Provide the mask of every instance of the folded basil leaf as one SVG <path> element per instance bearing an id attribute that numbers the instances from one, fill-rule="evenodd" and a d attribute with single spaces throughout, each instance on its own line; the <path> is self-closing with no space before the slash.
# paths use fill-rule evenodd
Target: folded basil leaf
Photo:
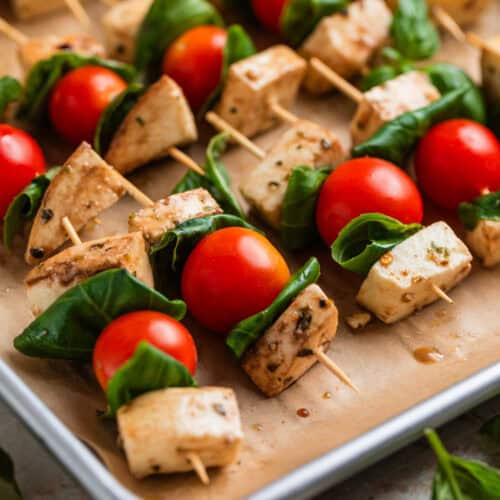
<path id="1" fill-rule="evenodd" d="M 265 331 L 271 326 L 288 307 L 298 294 L 303 291 L 306 287 L 314 283 L 318 280 L 320 273 L 320 265 L 316 257 L 311 257 L 304 266 L 293 275 L 288 283 L 270 306 L 258 313 L 240 322 L 231 330 L 226 339 L 226 344 L 233 352 L 237 358 L 241 358 L 247 349 L 260 338 Z"/>
<path id="2" fill-rule="evenodd" d="M 4 77 L 0 78 L 0 116 L 3 116 L 5 112 L 8 105 L 12 102 L 19 100 L 22 94 L 22 87 L 18 80 L 14 78 L 9 76 Z"/>
<path id="3" fill-rule="evenodd" d="M 424 107 L 417 110 L 404 113 L 383 126 L 369 139 L 353 148 L 352 157 L 360 157 L 369 156 L 381 158 L 403 167 L 416 144 L 432 126 L 449 119 L 460 117 L 463 97 L 469 91 L 469 87 L 464 87 L 445 94 L 439 99 Z"/>
<path id="4" fill-rule="evenodd" d="M 96 130 L 94 138 L 94 148 L 96 152 L 102 156 L 106 153 L 116 132 L 125 118 L 143 94 L 145 90 L 144 85 L 137 83 L 132 83 L 109 104 L 101 115 Z"/>
<path id="5" fill-rule="evenodd" d="M 20 232 L 26 222 L 33 220 L 38 210 L 46 190 L 52 180 L 59 171 L 61 167 L 54 167 L 45 173 L 34 178 L 33 181 L 16 196 L 9 206 L 3 220 L 3 243 L 6 248 L 10 250 L 15 235 Z"/>
<path id="6" fill-rule="evenodd" d="M 347 224 L 341 231 L 331 248 L 333 260 L 342 267 L 358 274 L 366 275 L 379 258 L 406 239 L 422 229 L 421 224 L 404 224 L 394 218 L 378 213 L 368 213 L 357 217 Z"/>
<path id="7" fill-rule="evenodd" d="M 485 436 L 493 440 L 495 443 L 500 445 L 500 414 L 488 420 L 485 424 L 483 424 L 480 430 L 481 435 Z"/>
<path id="8" fill-rule="evenodd" d="M 306 166 L 299 166 L 293 170 L 289 179 L 281 209 L 280 230 L 280 234 L 281 240 L 285 247 L 291 250 L 297 250 L 302 249 L 309 245 L 318 235 L 315 222 L 315 213 L 316 205 L 320 190 L 328 176 L 333 169 L 332 167 L 314 168 Z"/>
<path id="9" fill-rule="evenodd" d="M 147 392 L 173 387 L 197 387 L 197 383 L 183 364 L 174 358 L 145 341 L 141 341 L 138 345 L 132 357 L 122 366 L 116 372 L 108 383 L 106 394 L 109 407 L 105 417 L 114 417 L 120 407 L 131 402 L 135 398 Z"/>
<path id="10" fill-rule="evenodd" d="M 100 333 L 113 320 L 127 313 L 142 310 L 153 310 L 167 314 L 177 319 L 182 319 L 186 311 L 185 302 L 177 300 L 172 301 L 139 280 L 123 269 L 112 269 L 98 274 L 80 283 L 63 294 L 43 313 L 32 322 L 14 341 L 14 347 L 25 355 L 44 358 L 59 358 L 71 360 L 91 360 L 93 348 Z"/>
<path id="11" fill-rule="evenodd" d="M 202 25 L 223 25 L 223 21 L 215 7 L 205 0 L 154 0 L 140 27 L 136 40 L 135 65 L 140 72 L 151 70 L 150 78 L 154 80 L 160 72 L 161 61 L 167 48 L 182 34 L 192 28 Z"/>
<path id="12" fill-rule="evenodd" d="M 291 45 L 295 46 L 299 46 L 310 33 L 312 33 L 322 18 L 343 10 L 348 6 L 350 0 L 289 0 L 285 5 L 281 20 L 281 32 Z"/>
<path id="13" fill-rule="evenodd" d="M 219 204 L 225 213 L 235 215 L 244 219 L 245 215 L 238 202 L 231 190 L 229 176 L 220 158 L 224 153 L 226 149 L 229 136 L 227 133 L 221 133 L 212 138 L 207 148 L 205 164 L 203 168 L 206 173 L 203 176 L 193 171 L 188 171 L 178 184 L 174 188 L 173 193 L 178 193 L 202 187 L 211 193 L 214 198 Z"/>
<path id="14" fill-rule="evenodd" d="M 103 59 L 95 56 L 90 56 L 69 52 L 65 52 L 56 54 L 48 59 L 38 62 L 30 71 L 27 77 L 23 96 L 21 100 L 17 115 L 19 119 L 29 121 L 38 120 L 42 118 L 45 112 L 48 99 L 52 90 L 59 80 L 67 73 L 73 70 L 84 66 L 95 65 L 103 67 L 113 71 L 129 83 L 136 78 L 136 71 L 132 66 L 115 61 Z"/>
<path id="15" fill-rule="evenodd" d="M 3 500 L 22 500 L 22 494 L 16 481 L 13 461 L 10 457 L 4 450 L 0 448 L 0 498 Z"/>
<path id="16" fill-rule="evenodd" d="M 399 0 L 398 7 L 393 17 L 390 31 L 395 48 L 404 56 L 413 60 L 419 60 L 429 58 L 439 50 L 440 44 L 439 34 L 436 28 L 432 23 L 429 17 L 428 9 L 426 0 Z"/>
<path id="17" fill-rule="evenodd" d="M 173 229 L 165 233 L 159 243 L 155 244 L 151 249 L 150 253 L 152 261 L 156 287 L 162 291 L 175 289 L 177 285 L 182 268 L 190 253 L 198 243 L 202 239 L 209 234 L 226 227 L 241 227 L 256 230 L 253 226 L 236 216 L 227 214 L 219 214 L 200 218 L 192 219 L 182 223 Z"/>
<path id="18" fill-rule="evenodd" d="M 471 202 L 464 202 L 459 205 L 458 210 L 459 217 L 467 230 L 473 230 L 481 220 L 485 220 L 500 221 L 500 191 L 499 191 L 479 196 Z"/>

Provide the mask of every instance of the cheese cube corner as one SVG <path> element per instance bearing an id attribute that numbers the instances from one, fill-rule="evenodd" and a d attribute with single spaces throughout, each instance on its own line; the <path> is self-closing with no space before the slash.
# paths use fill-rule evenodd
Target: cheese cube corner
<path id="1" fill-rule="evenodd" d="M 466 242 L 472 252 L 480 258 L 484 266 L 488 267 L 492 267 L 500 263 L 500 221 L 486 220 L 481 220 L 473 230 L 466 233 Z"/>

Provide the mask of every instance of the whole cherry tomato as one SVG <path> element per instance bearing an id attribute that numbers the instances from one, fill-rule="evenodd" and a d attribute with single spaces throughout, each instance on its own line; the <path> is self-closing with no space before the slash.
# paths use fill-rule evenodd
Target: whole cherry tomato
<path id="1" fill-rule="evenodd" d="M 194 248 L 185 265 L 182 275 L 182 295 L 192 315 L 204 326 L 219 333 L 226 333 L 240 321 L 264 309 L 270 305 L 286 284 L 290 278 L 290 272 L 284 259 L 275 247 L 262 235 L 246 228 L 232 227 L 219 230 L 207 236 Z"/>
<path id="2" fill-rule="evenodd" d="M 98 122 L 103 111 L 117 95 L 126 89 L 127 84 L 121 77 L 111 70 L 98 66 L 89 65 L 73 70 L 64 76 L 56 85 L 50 98 L 49 107 L 49 113 L 51 121 L 58 133 L 66 140 L 75 146 L 83 141 L 92 142 Z"/>
<path id="3" fill-rule="evenodd" d="M 449 209 L 456 209 L 459 203 L 472 200 L 486 190 L 495 191 L 500 190 L 500 143 L 491 131 L 484 126 L 474 121 L 463 119 L 456 119 L 443 122 L 432 128 L 419 143 L 415 158 L 415 167 L 418 184 L 426 195 L 437 205 Z"/>
<path id="4" fill-rule="evenodd" d="M 421 223 L 423 216 L 423 203 L 419 192 L 411 178 L 403 171 L 395 165 L 380 159 L 367 157 L 347 161 L 331 173 L 324 184 L 320 193 L 316 210 L 316 224 L 323 239 L 329 246 L 333 243 L 341 229 L 354 218 L 364 213 L 379 212 L 397 219 L 404 223 Z"/>
<path id="5" fill-rule="evenodd" d="M 220 83 L 223 65 L 225 47 L 227 39 L 227 32 L 222 28 L 215 26 L 198 26 L 187 31 L 175 40 L 166 52 L 163 61 L 163 72 L 177 82 L 182 89 L 191 107 L 196 111 L 204 104 Z"/>
<path id="6" fill-rule="evenodd" d="M 101 386 L 105 391 L 109 381 L 120 367 L 133 356 L 137 346 L 141 341 L 147 341 L 153 346 L 166 353 L 180 362 L 194 375 L 197 364 L 197 353 L 194 341 L 188 330 L 178 321 L 167 315 L 153 311 L 140 311 L 124 315 L 111 322 L 100 335 L 95 346 L 93 356 L 93 366 L 95 374 Z"/>
<path id="7" fill-rule="evenodd" d="M 289 0 L 252 0 L 252 7 L 255 15 L 264 26 L 269 30 L 275 33 L 280 33 L 281 27 L 281 18 L 286 4 Z"/>
<path id="8" fill-rule="evenodd" d="M 18 194 L 38 175 L 46 172 L 46 164 L 42 150 L 32 137 L 25 132 L 17 128 L 4 124 L 0 124 L 0 220 L 4 217 L 9 205 Z"/>

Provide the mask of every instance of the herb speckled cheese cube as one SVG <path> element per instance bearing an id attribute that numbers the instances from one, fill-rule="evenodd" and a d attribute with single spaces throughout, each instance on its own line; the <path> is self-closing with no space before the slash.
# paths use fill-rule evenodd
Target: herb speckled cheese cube
<path id="1" fill-rule="evenodd" d="M 242 367 L 256 385 L 266 396 L 270 397 L 278 395 L 297 380 L 318 361 L 313 353 L 313 349 L 327 350 L 336 334 L 338 323 L 338 312 L 333 302 L 324 293 L 318 285 L 312 284 L 303 290 L 292 302 L 277 320 L 245 354 L 242 363 Z"/>
<path id="2" fill-rule="evenodd" d="M 238 406 L 233 389 L 214 387 L 201 388 L 171 388 L 150 392 L 136 398 L 131 403 L 120 408 L 117 415 L 119 433 L 131 472 L 138 479 L 154 474 L 192 471 L 191 463 L 186 459 L 186 453 L 195 452 L 206 467 L 220 467 L 228 465 L 236 460 L 241 448 L 243 437 Z"/>
<path id="3" fill-rule="evenodd" d="M 79 283 L 99 273 L 110 269 L 123 268 L 150 287 L 154 287 L 152 272 L 145 241 L 140 231 L 124 235 L 109 237 L 87 242 L 80 245 L 75 245 L 64 250 L 33 268 L 27 276 L 25 282 L 28 298 L 33 314 L 38 315 L 44 311 L 65 292 Z"/>
<path id="4" fill-rule="evenodd" d="M 480 220 L 474 229 L 474 230 L 466 232 L 466 242 L 472 252 L 480 258 L 484 266 L 491 267 L 500 263 L 500 221 L 486 220 Z"/>
<path id="5" fill-rule="evenodd" d="M 445 222 L 436 222 L 411 236 L 386 254 L 373 265 L 361 287 L 357 297 L 358 302 L 372 312 L 385 323 L 393 323 L 411 314 L 415 311 L 439 299 L 431 285 L 436 285 L 444 291 L 451 289 L 466 277 L 471 269 L 472 256 L 465 245 Z"/>
<path id="6" fill-rule="evenodd" d="M 382 126 L 404 113 L 418 109 L 426 106 L 440 97 L 440 93 L 431 83 L 427 75 L 417 71 L 413 71 L 401 75 L 380 85 L 373 88 L 366 92 L 351 123 L 351 133 L 354 146 L 373 136 Z"/>
<path id="7" fill-rule="evenodd" d="M 222 210 L 216 201 L 209 192 L 201 188 L 197 189 L 175 194 L 155 202 L 154 206 L 142 209 L 132 214 L 129 219 L 129 231 L 141 231 L 144 235 L 145 239 L 151 244 L 158 243 L 164 233 L 174 228 L 184 222 L 193 219 L 222 213 Z"/>
<path id="8" fill-rule="evenodd" d="M 215 110 L 221 117 L 246 136 L 251 137 L 272 127 L 278 122 L 269 105 L 270 100 L 278 103 L 285 108 L 289 108 L 295 100 L 306 69 L 306 62 L 291 49 L 283 45 L 277 45 L 231 65 L 220 101 Z"/>
<path id="9" fill-rule="evenodd" d="M 301 55 L 308 59 L 316 57 L 322 61 L 334 71 L 344 78 L 349 79 L 361 71 L 380 47 L 385 43 L 389 36 L 389 32 L 392 16 L 390 11 L 383 0 L 358 0 L 351 3 L 345 12 L 340 12 L 323 18 L 313 32 L 305 41 L 300 50 Z M 304 83 L 305 88 L 310 92 L 316 94 L 320 94 L 333 90 L 333 85 L 313 68 L 309 67 Z"/>
<path id="10" fill-rule="evenodd" d="M 317 124 L 304 120 L 300 120 L 284 133 L 280 139 L 269 152 L 264 160 L 247 176 L 241 187 L 241 191 L 246 200 L 267 223 L 276 229 L 280 228 L 281 208 L 291 173 L 295 167 L 306 165 L 311 167 L 336 166 L 345 159 L 345 152 L 336 135 L 331 131 Z"/>

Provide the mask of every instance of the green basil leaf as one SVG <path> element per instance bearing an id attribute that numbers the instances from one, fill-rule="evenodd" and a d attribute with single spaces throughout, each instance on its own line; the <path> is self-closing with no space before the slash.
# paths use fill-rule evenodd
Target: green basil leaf
<path id="1" fill-rule="evenodd" d="M 489 420 L 481 427 L 480 432 L 483 435 L 488 437 L 498 444 L 500 444 L 500 415 L 497 415 Z"/>
<path id="2" fill-rule="evenodd" d="M 0 449 L 0 498 L 3 500 L 22 500 L 22 495 L 15 478 L 14 464 L 9 455 L 2 449 Z"/>
<path id="3" fill-rule="evenodd" d="M 225 227 L 242 227 L 258 231 L 252 226 L 237 216 L 226 214 L 218 214 L 189 220 L 180 224 L 173 229 L 165 233 L 159 243 L 155 244 L 150 251 L 157 288 L 163 291 L 175 289 L 183 266 L 189 255 L 194 248 L 205 236 Z"/>
<path id="4" fill-rule="evenodd" d="M 312 33 L 322 18 L 343 10 L 348 6 L 350 0 L 290 0 L 285 3 L 285 7 L 281 19 L 281 32 L 292 46 L 299 46 L 310 33 Z"/>
<path id="5" fill-rule="evenodd" d="M 143 94 L 145 89 L 143 85 L 138 83 L 132 83 L 109 104 L 101 115 L 96 130 L 94 138 L 94 148 L 96 152 L 102 156 L 106 153 L 116 132 L 125 118 Z"/>
<path id="6" fill-rule="evenodd" d="M 241 358 L 247 349 L 260 338 L 260 337 L 278 318 L 287 308 L 297 295 L 301 292 L 308 286 L 314 283 L 318 280 L 320 273 L 320 265 L 316 257 L 311 257 L 304 266 L 293 275 L 288 283 L 270 306 L 258 313 L 242 321 L 235 326 L 228 335 L 226 339 L 226 344 L 233 352 L 237 358 Z"/>
<path id="7" fill-rule="evenodd" d="M 23 96 L 21 100 L 17 115 L 19 119 L 30 121 L 39 120 L 44 116 L 48 99 L 52 90 L 59 80 L 67 73 L 73 70 L 84 66 L 95 65 L 103 67 L 113 71 L 129 83 L 136 78 L 136 71 L 132 66 L 122 63 L 93 56 L 88 56 L 70 52 L 65 52 L 56 54 L 48 59 L 38 62 L 30 71 L 27 77 Z"/>
<path id="8" fill-rule="evenodd" d="M 479 196 L 471 202 L 464 202 L 459 205 L 458 212 L 460 218 L 467 230 L 473 230 L 481 220 L 487 220 L 500 221 L 500 191 L 499 191 Z"/>
<path id="9" fill-rule="evenodd" d="M 15 348 L 25 355 L 44 358 L 57 358 L 77 360 L 91 360 L 93 348 L 100 333 L 114 319 L 127 313 L 142 310 L 153 310 L 167 314 L 177 319 L 183 319 L 187 308 L 183 301 L 171 301 L 133 276 L 125 269 L 112 269 L 100 273 L 80 283 L 66 292 L 28 326 L 14 341 Z"/>
<path id="10" fill-rule="evenodd" d="M 210 192 L 214 198 L 219 204 L 225 213 L 234 215 L 245 219 L 245 215 L 231 189 L 230 184 L 229 175 L 222 162 L 221 157 L 224 153 L 226 149 L 229 136 L 227 133 L 221 133 L 212 138 L 207 148 L 206 157 L 206 162 L 203 168 L 206 174 L 203 176 L 193 171 L 189 171 L 174 188 L 173 193 L 179 193 L 198 188 L 203 188 Z"/>
<path id="11" fill-rule="evenodd" d="M 22 94 L 22 87 L 18 80 L 9 76 L 4 77 L 0 78 L 0 116 L 3 116 L 5 112 L 8 105 L 12 102 L 19 100 Z"/>
<path id="12" fill-rule="evenodd" d="M 315 212 L 318 196 L 322 186 L 326 179 L 333 169 L 332 167 L 314 168 L 306 166 L 299 166 L 293 170 L 289 179 L 281 210 L 280 231 L 280 235 L 283 245 L 290 250 L 298 250 L 304 248 L 317 238 L 318 233 L 316 228 L 315 219 Z"/>
<path id="13" fill-rule="evenodd" d="M 167 48 L 182 34 L 192 28 L 202 25 L 223 25 L 223 21 L 215 7 L 205 0 L 154 0 L 139 30 L 136 41 L 135 65 L 140 72 L 151 69 L 153 74 L 150 75 L 151 79 L 155 78 L 160 71 L 161 61 Z"/>
<path id="14" fill-rule="evenodd" d="M 135 398 L 145 393 L 171 387 L 197 387 L 197 383 L 183 364 L 174 358 L 143 340 L 138 345 L 132 357 L 118 369 L 108 383 L 106 394 L 109 407 L 106 417 L 114 417 L 120 407 L 131 402 Z"/>
<path id="15" fill-rule="evenodd" d="M 445 120 L 460 117 L 464 95 L 470 90 L 467 86 L 450 92 L 425 107 L 402 114 L 382 127 L 369 139 L 353 148 L 352 153 L 353 157 L 371 156 L 381 158 L 403 167 L 416 144 L 431 127 Z"/>
<path id="16" fill-rule="evenodd" d="M 357 217 L 347 224 L 340 232 L 331 249 L 333 260 L 342 267 L 358 274 L 366 275 L 379 258 L 406 239 L 422 229 L 421 224 L 404 224 L 394 218 L 378 213 L 368 213 Z"/>
<path id="17" fill-rule="evenodd" d="M 390 31 L 392 36 L 395 48 L 404 56 L 413 60 L 419 60 L 429 58 L 439 50 L 440 44 L 439 35 L 436 28 L 430 20 L 428 13 L 428 9 L 426 0 L 399 0 L 399 5 L 394 15 Z"/>
<path id="18" fill-rule="evenodd" d="M 3 220 L 3 243 L 6 248 L 10 250 L 15 235 L 20 232 L 25 222 L 33 220 L 38 210 L 46 190 L 52 180 L 59 171 L 61 167 L 54 167 L 44 174 L 38 176 L 16 196 L 9 206 Z"/>

